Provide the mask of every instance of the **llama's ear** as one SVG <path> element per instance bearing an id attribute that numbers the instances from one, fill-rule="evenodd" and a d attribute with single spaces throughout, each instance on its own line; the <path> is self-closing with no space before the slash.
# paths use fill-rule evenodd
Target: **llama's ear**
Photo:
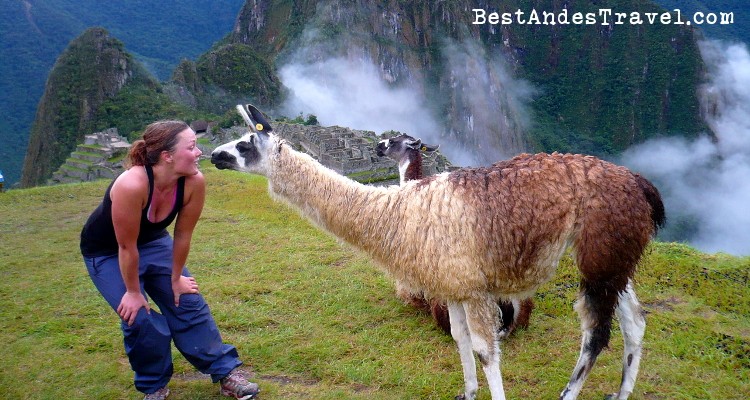
<path id="1" fill-rule="evenodd" d="M 404 142 L 407 147 L 414 150 L 419 150 L 421 146 L 421 139 L 416 139 L 412 140 L 408 140 Z"/>
<path id="2" fill-rule="evenodd" d="M 431 153 L 436 151 L 439 147 L 439 145 L 433 145 L 425 144 L 421 144 L 420 150 L 426 153 Z"/>
<path id="3" fill-rule="evenodd" d="M 237 110 L 245 121 L 247 125 L 254 129 L 259 134 L 264 136 L 272 131 L 272 127 L 264 115 L 256 107 L 251 104 L 247 104 L 245 105 L 237 105 Z"/>
<path id="4" fill-rule="evenodd" d="M 249 127 L 253 125 L 252 121 L 248 113 L 243 105 L 238 104 L 237 106 L 236 104 L 236 109 L 237 111 L 243 119 L 245 123 Z"/>

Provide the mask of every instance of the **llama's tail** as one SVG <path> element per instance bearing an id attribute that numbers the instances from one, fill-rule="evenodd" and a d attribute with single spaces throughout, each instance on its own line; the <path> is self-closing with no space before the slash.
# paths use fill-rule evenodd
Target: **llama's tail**
<path id="1" fill-rule="evenodd" d="M 651 214 L 654 230 L 654 236 L 660 227 L 663 227 L 666 222 L 666 215 L 664 206 L 658 189 L 648 180 L 639 174 L 634 174 L 637 183 L 650 205 L 652 210 Z"/>

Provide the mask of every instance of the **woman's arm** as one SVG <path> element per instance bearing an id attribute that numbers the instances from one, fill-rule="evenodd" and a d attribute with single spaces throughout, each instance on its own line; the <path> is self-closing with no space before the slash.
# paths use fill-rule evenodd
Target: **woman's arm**
<path id="1" fill-rule="evenodd" d="M 172 272 L 172 283 L 175 305 L 179 305 L 179 296 L 184 293 L 198 293 L 198 286 L 194 278 L 182 277 L 182 272 L 186 262 L 190 249 L 192 234 L 200 216 L 205 202 L 205 178 L 200 172 L 196 175 L 187 177 L 185 184 L 185 201 L 178 215 L 174 231 L 173 263 Z"/>
<path id="2" fill-rule="evenodd" d="M 118 244 L 118 255 L 121 274 L 126 287 L 126 291 L 117 310 L 122 319 L 130 325 L 134 322 L 138 311 L 143 306 L 150 312 L 148 302 L 140 291 L 139 270 L 139 255 L 137 247 L 137 242 L 140 226 L 140 221 L 144 200 L 143 185 L 132 172 L 128 172 L 126 176 L 121 176 L 113 186 L 110 195 L 112 202 L 112 219 Z"/>

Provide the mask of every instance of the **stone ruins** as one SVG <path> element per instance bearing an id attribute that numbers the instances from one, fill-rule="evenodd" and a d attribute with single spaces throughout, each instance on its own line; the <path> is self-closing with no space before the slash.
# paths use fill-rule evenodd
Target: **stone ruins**
<path id="1" fill-rule="evenodd" d="M 324 127 L 275 122 L 273 125 L 275 133 L 286 140 L 296 149 L 307 153 L 327 167 L 362 183 L 385 184 L 398 184 L 398 171 L 396 163 L 387 157 L 378 157 L 375 153 L 375 145 L 385 137 L 396 136 L 396 132 L 385 133 L 380 136 L 371 131 L 356 130 L 337 126 Z M 55 184 L 88 181 L 102 178 L 111 179 L 118 175 L 124 170 L 123 161 L 130 146 L 126 139 L 119 135 L 117 128 L 112 128 L 85 136 L 85 143 L 79 145 L 48 183 Z M 247 128 L 235 126 L 227 129 L 212 129 L 205 133 L 198 134 L 199 146 L 203 152 L 203 157 L 209 158 L 212 150 L 220 144 L 238 138 L 247 132 Z M 426 176 L 442 172 L 453 167 L 441 153 L 437 152 L 423 157 L 423 174 Z"/>
<path id="2" fill-rule="evenodd" d="M 47 184 L 55 184 L 88 181 L 103 178 L 112 179 L 121 173 L 124 169 L 122 162 L 130 146 L 126 139 L 119 135 L 117 128 L 111 128 L 104 131 L 86 135 L 84 143 L 79 145 L 66 161 L 54 174 Z"/>

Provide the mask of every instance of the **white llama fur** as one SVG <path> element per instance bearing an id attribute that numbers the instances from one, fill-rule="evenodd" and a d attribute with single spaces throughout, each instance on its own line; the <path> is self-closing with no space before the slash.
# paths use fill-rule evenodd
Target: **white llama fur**
<path id="1" fill-rule="evenodd" d="M 518 300 L 530 297 L 539 286 L 551 279 L 566 248 L 572 244 L 582 277 L 580 297 L 577 306 L 584 331 L 580 358 L 560 398 L 568 400 L 576 398 L 601 349 L 608 343 L 611 319 L 616 309 L 627 330 L 622 383 L 616 398 L 626 399 L 632 390 L 640 358 L 645 323 L 629 280 L 651 235 L 663 221 L 663 207 L 656 190 L 646 180 L 624 168 L 588 156 L 552 154 L 523 155 L 487 168 L 465 169 L 385 188 L 362 185 L 326 168 L 307 155 L 296 151 L 270 132 L 271 128 L 257 109 L 249 108 L 259 131 L 218 147 L 212 154 L 212 162 L 220 169 L 228 168 L 267 176 L 270 195 L 291 205 L 323 229 L 370 255 L 381 267 L 410 288 L 448 301 L 452 334 L 457 343 L 463 367 L 465 386 L 461 399 L 475 399 L 478 386 L 473 350 L 477 355 L 484 370 L 493 399 L 505 399 L 499 364 L 497 299 Z"/>

